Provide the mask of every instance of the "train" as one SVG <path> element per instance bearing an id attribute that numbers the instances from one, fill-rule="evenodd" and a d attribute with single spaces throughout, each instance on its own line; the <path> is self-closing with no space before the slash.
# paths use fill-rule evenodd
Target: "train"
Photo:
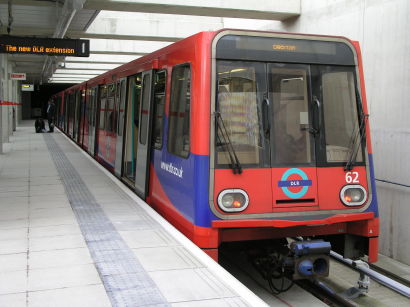
<path id="1" fill-rule="evenodd" d="M 225 29 L 219 31 L 201 32 L 64 90 L 52 97 L 56 107 L 55 123 L 58 128 L 111 172 L 211 257 L 217 261 L 220 247 L 231 242 L 256 242 L 271 255 L 282 253 L 271 260 L 290 270 L 294 278 L 326 275 L 328 271 L 327 255 L 331 249 L 350 259 L 364 258 L 369 262 L 377 262 L 378 250 L 379 220 L 362 59 L 359 43 L 343 37 L 247 30 Z"/>

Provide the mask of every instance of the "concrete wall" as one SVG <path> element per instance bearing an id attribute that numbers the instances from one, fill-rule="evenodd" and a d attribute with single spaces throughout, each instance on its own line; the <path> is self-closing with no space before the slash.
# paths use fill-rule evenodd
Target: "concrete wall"
<path id="1" fill-rule="evenodd" d="M 3 151 L 3 144 L 9 142 L 9 136 L 12 135 L 13 131 L 17 125 L 19 117 L 19 114 L 21 114 L 21 105 L 17 105 L 20 101 L 21 93 L 20 95 L 19 82 L 15 81 L 9 79 L 9 73 L 13 72 L 13 66 L 8 59 L 7 54 L 1 54 L 0 57 L 0 153 L 4 152 Z M 10 102 L 14 103 L 15 105 L 5 104 Z"/>
<path id="2" fill-rule="evenodd" d="M 302 13 L 299 18 L 285 23 L 274 22 L 265 28 L 270 30 L 335 35 L 341 35 L 360 42 L 362 49 L 368 102 L 370 107 L 370 122 L 371 126 L 376 178 L 410 186 L 410 122 L 409 118 L 410 112 L 410 31 L 410 0 L 338 0 L 316 1 L 302 0 Z M 377 183 L 381 221 L 380 252 L 410 265 L 410 188 L 388 183 Z"/>

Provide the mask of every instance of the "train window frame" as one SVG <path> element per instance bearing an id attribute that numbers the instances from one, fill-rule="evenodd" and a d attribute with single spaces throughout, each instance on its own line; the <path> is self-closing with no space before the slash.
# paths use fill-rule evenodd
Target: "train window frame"
<path id="1" fill-rule="evenodd" d="M 154 77 L 153 100 L 153 104 L 154 109 L 153 113 L 152 136 L 152 147 L 157 150 L 162 150 L 163 146 L 164 134 L 164 123 L 165 109 L 167 94 L 167 89 L 168 85 L 167 83 L 168 73 L 166 69 L 162 69 L 164 70 L 155 71 Z M 155 82 L 155 78 L 162 73 L 164 74 L 164 90 L 159 94 L 163 95 L 162 111 L 162 115 L 161 119 L 157 122 L 158 113 L 158 109 L 159 104 L 157 100 L 157 94 L 156 90 L 157 90 Z M 159 134 L 160 142 L 157 141 L 157 133 L 156 135 L 157 127 Z M 160 123 L 159 128 L 155 123 Z"/>
<path id="2" fill-rule="evenodd" d="M 192 83 L 192 66 L 190 62 L 186 62 L 178 65 L 175 65 L 172 69 L 171 76 L 170 101 L 168 111 L 169 120 L 168 121 L 167 146 L 167 150 L 169 153 L 184 159 L 188 159 L 190 155 L 191 145 L 191 134 L 190 130 L 191 126 Z M 185 122 L 183 122 L 182 128 L 182 132 L 185 130 L 189 131 L 187 136 L 183 133 L 179 136 L 177 130 L 176 133 L 173 133 L 174 130 L 172 126 L 174 123 L 174 118 L 181 117 L 172 115 L 174 106 L 180 108 L 184 105 L 184 113 L 187 113 L 187 104 L 188 106 L 188 129 L 185 128 Z M 188 68 L 189 76 L 189 81 L 186 86 L 187 89 L 189 85 L 189 91 L 185 91 L 185 95 L 178 94 L 174 94 L 176 85 L 174 82 L 181 80 L 176 78 L 176 74 L 180 69 L 184 69 Z M 185 145 L 182 142 L 182 150 L 179 152 L 175 150 L 170 146 L 176 147 L 178 137 L 182 137 L 182 140 L 188 140 L 188 149 L 183 149 Z M 178 88 L 179 92 L 184 88 L 183 86 Z M 187 103 L 187 94 L 189 94 L 189 103 Z M 185 102 L 183 105 L 181 103 L 183 97 Z M 181 84 L 185 84 L 182 81 Z M 175 102 L 178 101 L 178 104 Z M 183 81 L 184 79 L 180 79 Z"/>

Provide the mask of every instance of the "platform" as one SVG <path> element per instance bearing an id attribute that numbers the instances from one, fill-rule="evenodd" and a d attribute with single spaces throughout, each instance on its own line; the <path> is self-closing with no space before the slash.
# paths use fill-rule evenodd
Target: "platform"
<path id="1" fill-rule="evenodd" d="M 147 205 L 70 141 L 60 132 L 35 134 L 32 121 L 26 121 L 18 128 L 4 154 L 0 156 L 0 306 L 152 306 L 264 306 L 263 302 L 187 239 L 178 232 Z"/>

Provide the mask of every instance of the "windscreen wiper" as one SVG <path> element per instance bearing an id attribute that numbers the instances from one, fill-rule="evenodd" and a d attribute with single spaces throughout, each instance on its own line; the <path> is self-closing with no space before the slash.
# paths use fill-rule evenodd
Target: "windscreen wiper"
<path id="1" fill-rule="evenodd" d="M 344 168 L 345 171 L 349 171 L 353 168 L 356 158 L 357 155 L 363 140 L 365 133 L 365 129 L 367 121 L 369 115 L 364 113 L 360 97 L 358 93 L 358 91 L 356 91 L 356 97 L 360 107 L 360 125 L 356 128 L 353 130 L 350 142 L 349 149 L 349 157 L 347 162 Z"/>
<path id="2" fill-rule="evenodd" d="M 229 134 L 227 130 L 224 122 L 220 112 L 215 112 L 215 115 L 217 119 L 218 133 L 217 132 L 218 145 L 224 146 L 226 150 L 228 153 L 230 161 L 230 166 L 233 171 L 234 174 L 241 174 L 242 172 L 242 167 L 236 154 L 235 150 L 229 137 Z"/>

